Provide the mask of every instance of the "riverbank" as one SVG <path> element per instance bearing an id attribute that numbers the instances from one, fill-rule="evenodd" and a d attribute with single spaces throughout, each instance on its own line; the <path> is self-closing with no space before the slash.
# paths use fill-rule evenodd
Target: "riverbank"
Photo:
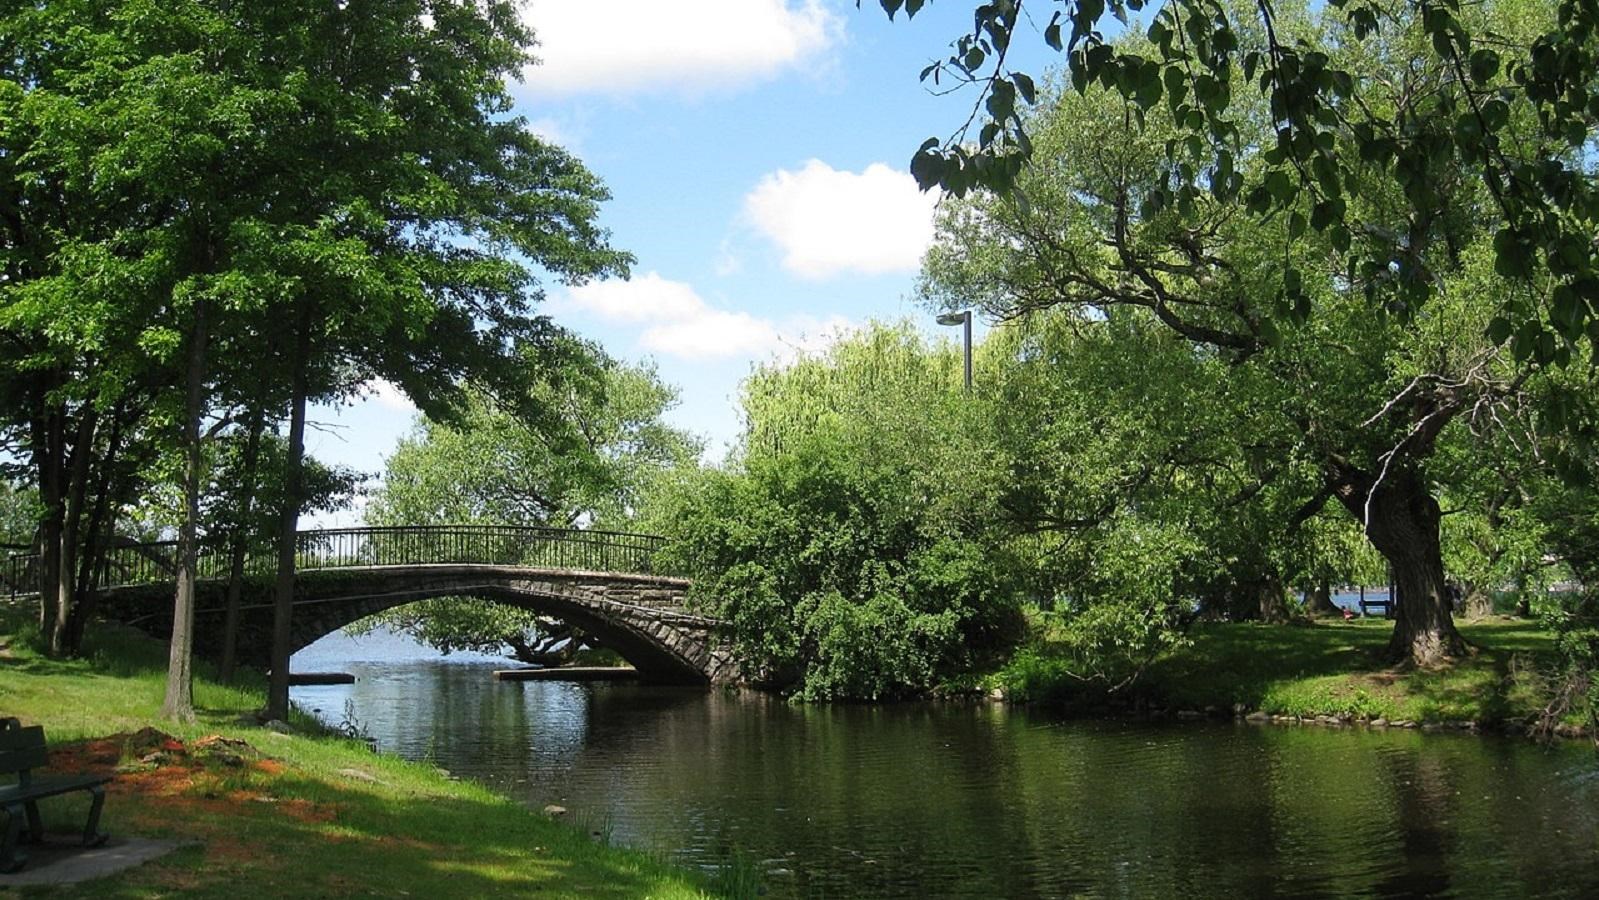
<path id="1" fill-rule="evenodd" d="M 311 720 L 295 718 L 290 735 L 242 723 L 263 703 L 264 685 L 256 678 L 228 686 L 201 676 L 195 683 L 198 722 L 181 726 L 156 719 L 164 686 L 165 646 L 123 629 L 108 629 L 92 635 L 85 660 L 53 661 L 34 653 L 17 634 L 26 627 L 22 611 L 0 611 L 0 713 L 45 726 L 55 770 L 117 770 L 101 824 L 107 832 L 176 839 L 193 845 L 120 875 L 63 889 L 52 896 L 100 898 L 162 896 L 235 898 L 240 895 L 333 897 L 350 895 L 464 897 L 534 893 L 545 896 L 694 898 L 708 896 L 716 886 L 650 855 L 607 846 L 604 824 L 557 822 L 478 785 L 454 780 L 439 768 L 372 753 L 363 742 L 328 734 Z M 87 800 L 59 798 L 42 804 L 47 830 L 81 829 Z"/>
<path id="2" fill-rule="evenodd" d="M 1247 623 L 1196 624 L 1186 646 L 1155 659 L 1132 685 L 1112 696 L 1071 676 L 1067 648 L 1051 641 L 1047 629 L 1002 668 L 981 680 L 983 690 L 1008 700 L 1080 709 L 1120 708 L 1147 714 L 1188 717 L 1241 716 L 1278 721 L 1523 731 L 1542 714 L 1549 697 L 1548 672 L 1554 657 L 1554 635 L 1531 621 L 1496 617 L 1459 626 L 1475 649 L 1471 657 L 1434 670 L 1387 666 L 1380 658 L 1393 624 L 1381 619 L 1286 625 Z M 1572 716 L 1561 723 L 1561 734 L 1581 736 L 1585 722 Z"/>

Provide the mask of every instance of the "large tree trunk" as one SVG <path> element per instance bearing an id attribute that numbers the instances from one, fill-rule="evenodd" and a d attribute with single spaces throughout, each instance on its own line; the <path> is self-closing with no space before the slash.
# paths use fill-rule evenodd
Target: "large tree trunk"
<path id="1" fill-rule="evenodd" d="M 183 484 L 184 505 L 177 550 L 177 577 L 166 689 L 161 714 L 166 719 L 191 722 L 194 717 L 192 693 L 195 598 L 197 583 L 199 499 L 203 460 L 200 431 L 204 405 L 205 354 L 207 337 L 206 304 L 203 299 L 196 302 L 194 328 L 188 356 L 187 389 L 183 440 L 185 453 Z"/>
<path id="2" fill-rule="evenodd" d="M 268 720 L 287 720 L 289 703 L 289 674 L 292 634 L 292 611 L 294 595 L 298 519 L 302 502 L 304 442 L 308 381 L 310 327 L 308 314 L 302 314 L 293 366 L 290 424 L 283 504 L 280 510 L 277 540 L 278 559 L 274 603 L 273 630 L 268 699 L 265 716 Z"/>
<path id="3" fill-rule="evenodd" d="M 1344 611 L 1339 607 L 1331 600 L 1331 588 L 1329 579 L 1321 577 L 1307 594 L 1306 599 L 1307 614 L 1316 618 L 1342 618 Z"/>
<path id="4" fill-rule="evenodd" d="M 1484 618 L 1493 614 L 1494 603 L 1492 595 L 1485 586 L 1475 583 L 1468 583 L 1463 588 L 1464 599 L 1463 604 L 1463 614 L 1466 619 L 1471 620 Z"/>
<path id="5" fill-rule="evenodd" d="M 104 452 L 100 454 L 94 504 L 84 529 L 86 536 L 79 560 L 76 587 L 76 599 L 66 626 L 66 650 L 71 656 L 80 654 L 87 623 L 97 606 L 99 579 L 106 548 L 114 531 L 115 521 L 112 511 L 119 480 L 116 476 L 127 419 L 127 410 L 121 403 L 112 412 L 112 425 Z"/>
<path id="6" fill-rule="evenodd" d="M 34 429 L 34 457 L 38 472 L 40 499 L 45 511 L 40 524 L 40 562 L 37 574 L 40 606 L 40 633 L 49 652 L 56 652 L 47 642 L 56 631 L 59 612 L 57 588 L 60 580 L 62 536 L 66 515 L 64 492 L 64 452 L 63 429 L 58 407 L 41 403 Z"/>
<path id="7" fill-rule="evenodd" d="M 1467 645 L 1455 627 L 1442 563 L 1440 531 L 1441 511 L 1419 474 L 1407 466 L 1388 473 L 1379 484 L 1362 472 L 1346 466 L 1336 490 L 1341 503 L 1363 522 L 1368 539 L 1390 564 L 1399 599 L 1395 608 L 1395 628 L 1385 654 L 1391 661 L 1430 666 L 1465 654 Z"/>
<path id="8" fill-rule="evenodd" d="M 512 649 L 513 658 L 520 662 L 552 668 L 571 664 L 583 650 L 591 648 L 598 649 L 602 647 L 599 641 L 574 626 L 556 622 L 545 622 L 540 624 L 538 633 L 530 639 L 528 635 L 518 632 L 505 635 L 503 642 Z"/>
<path id="9" fill-rule="evenodd" d="M 222 679 L 229 680 L 235 675 L 238 628 L 241 616 L 243 579 L 246 560 L 252 533 L 250 523 L 255 498 L 260 445 L 264 428 L 264 418 L 258 410 L 251 415 L 243 458 L 242 489 L 234 532 L 230 537 L 230 564 L 227 591 L 220 673 Z"/>
<path id="10" fill-rule="evenodd" d="M 1281 580 L 1275 572 L 1268 572 L 1248 586 L 1255 595 L 1258 609 L 1259 620 L 1266 623 L 1281 624 L 1289 622 L 1292 617 L 1287 604 L 1287 593 Z"/>
<path id="11" fill-rule="evenodd" d="M 61 549 L 58 561 L 56 592 L 56 613 L 49 639 L 52 652 L 59 655 L 71 655 L 69 628 L 77 601 L 76 580 L 81 534 L 98 419 L 98 413 L 86 402 L 80 408 L 78 422 L 68 468 L 63 526 L 61 532 Z"/>

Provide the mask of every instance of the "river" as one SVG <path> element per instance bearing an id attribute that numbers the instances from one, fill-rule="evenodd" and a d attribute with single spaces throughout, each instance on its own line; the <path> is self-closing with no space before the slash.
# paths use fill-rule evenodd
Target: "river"
<path id="1" fill-rule="evenodd" d="M 1516 738 L 1239 724 L 1061 721 L 1041 712 L 992 704 L 926 703 L 880 706 L 799 706 L 757 694 L 606 684 L 493 681 L 490 670 L 506 663 L 478 655 L 437 656 L 397 636 L 381 633 L 359 640 L 336 634 L 295 655 L 296 671 L 352 671 L 355 685 L 294 688 L 293 699 L 335 725 L 351 715 L 388 752 L 433 762 L 457 775 L 477 779 L 532 806 L 563 805 L 577 824 L 620 843 L 666 853 L 688 865 L 714 869 L 735 857 L 760 871 L 769 897 L 1054 897 L 1599 896 L 1599 756 L 1577 741 L 1546 748 Z"/>

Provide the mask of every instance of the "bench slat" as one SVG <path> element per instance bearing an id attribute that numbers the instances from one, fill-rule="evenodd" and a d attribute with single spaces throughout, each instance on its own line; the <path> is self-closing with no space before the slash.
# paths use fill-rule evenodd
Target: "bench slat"
<path id="1" fill-rule="evenodd" d="M 26 799 L 42 798 L 84 789 L 107 783 L 113 779 L 108 775 L 66 775 L 37 777 L 27 786 L 13 785 L 0 786 L 0 804 L 20 802 Z"/>

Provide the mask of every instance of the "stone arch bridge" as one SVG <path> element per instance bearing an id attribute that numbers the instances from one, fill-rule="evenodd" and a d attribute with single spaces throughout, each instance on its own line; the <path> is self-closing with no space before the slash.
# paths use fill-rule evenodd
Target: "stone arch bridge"
<path id="1" fill-rule="evenodd" d="M 446 597 L 474 597 L 534 611 L 581 628 L 634 664 L 644 680 L 668 683 L 727 683 L 737 679 L 736 667 L 719 633 L 721 621 L 692 612 L 684 603 L 690 580 L 657 572 L 656 558 L 664 540 L 655 536 L 587 530 L 488 526 L 421 526 L 300 531 L 292 625 L 294 651 L 364 617 L 419 600 Z M 171 631 L 175 546 L 170 541 L 119 547 L 108 555 L 100 592 L 100 614 L 165 638 Z M 245 560 L 238 646 L 240 661 L 265 668 L 271 648 L 274 560 L 264 557 Z M 196 653 L 213 658 L 220 653 L 230 560 L 221 552 L 201 555 L 196 616 Z"/>

